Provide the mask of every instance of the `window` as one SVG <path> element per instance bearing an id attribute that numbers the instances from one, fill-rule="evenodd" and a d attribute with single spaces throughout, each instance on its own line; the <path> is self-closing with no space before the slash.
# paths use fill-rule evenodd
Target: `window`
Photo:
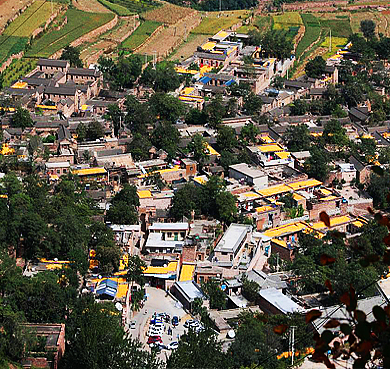
<path id="1" fill-rule="evenodd" d="M 60 169 L 57 169 L 57 174 L 60 174 Z"/>
<path id="2" fill-rule="evenodd" d="M 233 261 L 233 255 L 231 253 L 230 257 L 230 261 Z"/>
<path id="3" fill-rule="evenodd" d="M 63 173 L 67 173 L 67 169 L 65 167 L 63 170 Z"/>
<path id="4" fill-rule="evenodd" d="M 167 237 L 170 238 L 172 237 L 172 232 L 167 232 Z"/>

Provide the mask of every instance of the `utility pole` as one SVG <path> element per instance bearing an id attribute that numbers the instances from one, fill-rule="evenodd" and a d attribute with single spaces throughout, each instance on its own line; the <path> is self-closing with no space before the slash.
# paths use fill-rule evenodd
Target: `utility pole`
<path id="1" fill-rule="evenodd" d="M 279 253 L 275 254 L 277 255 L 277 262 L 276 269 L 278 273 L 279 271 Z"/>
<path id="2" fill-rule="evenodd" d="M 298 327 L 294 326 L 291 326 L 290 334 L 289 339 L 291 347 L 291 363 L 292 367 L 294 365 L 295 347 L 295 329 Z"/>

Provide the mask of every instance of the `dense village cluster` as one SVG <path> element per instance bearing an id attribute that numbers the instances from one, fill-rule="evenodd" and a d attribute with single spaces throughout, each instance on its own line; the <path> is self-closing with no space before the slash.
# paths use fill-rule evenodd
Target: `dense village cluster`
<path id="1" fill-rule="evenodd" d="M 352 329 L 347 323 L 340 333 L 338 328 L 343 319 L 359 322 L 385 321 L 383 308 L 372 314 L 373 306 L 385 306 L 390 296 L 386 239 L 388 219 L 372 210 L 388 208 L 390 188 L 390 141 L 387 51 L 385 42 L 356 35 L 327 60 L 318 57 L 306 64 L 306 74 L 295 80 L 287 79 L 295 58 L 282 36 L 244 34 L 222 29 L 196 50 L 192 57 L 177 64 L 152 60 L 142 67 L 143 58 L 135 54 L 115 61 L 104 57 L 88 68 L 76 67 L 77 52 L 68 47 L 64 59 L 38 59 L 37 68 L 2 91 L 0 101 L 2 131 L 0 207 L 0 304 L 0 357 L 28 367 L 77 368 L 252 368 L 287 368 L 294 360 L 309 369 L 314 361 L 340 360 L 346 366 L 358 358 L 366 362 L 375 346 L 381 353 L 372 363 L 387 363 L 380 338 L 367 349 L 350 353 Z M 367 335 L 357 333 L 355 339 L 363 342 Z"/>

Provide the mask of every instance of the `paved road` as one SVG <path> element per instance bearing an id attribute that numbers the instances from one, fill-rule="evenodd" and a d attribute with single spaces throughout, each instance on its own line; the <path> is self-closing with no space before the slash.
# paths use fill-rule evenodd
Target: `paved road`
<path id="1" fill-rule="evenodd" d="M 155 312 L 159 313 L 164 312 L 168 313 L 172 317 L 176 315 L 179 317 L 180 322 L 179 326 L 173 328 L 171 324 L 165 323 L 167 331 L 169 326 L 173 329 L 173 336 L 168 336 L 167 332 L 163 334 L 162 338 L 164 345 L 168 345 L 172 341 L 177 341 L 177 334 L 182 335 L 185 330 L 183 325 L 186 320 L 191 318 L 177 302 L 173 299 L 163 290 L 151 287 L 146 287 L 146 292 L 148 296 L 147 300 L 142 310 L 135 315 L 131 320 L 136 323 L 135 329 L 131 329 L 129 332 L 133 338 L 138 338 L 142 343 L 146 344 L 148 338 L 146 334 L 149 327 L 149 323 L 153 313 Z M 162 358 L 166 357 L 162 352 Z M 146 310 L 148 314 L 145 314 Z"/>

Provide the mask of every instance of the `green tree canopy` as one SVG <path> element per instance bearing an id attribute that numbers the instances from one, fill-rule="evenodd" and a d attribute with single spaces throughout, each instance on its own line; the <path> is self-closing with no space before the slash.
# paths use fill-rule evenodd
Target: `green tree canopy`
<path id="1" fill-rule="evenodd" d="M 15 112 L 11 117 L 10 119 L 10 123 L 11 127 L 16 128 L 20 128 L 24 129 L 27 127 L 31 127 L 35 124 L 34 123 L 32 119 L 28 110 L 21 107 L 18 107 Z"/>
<path id="2" fill-rule="evenodd" d="M 308 62 L 305 67 L 305 71 L 307 76 L 311 78 L 320 78 L 324 72 L 325 70 L 326 63 L 324 59 L 320 56 L 316 56 L 314 59 L 308 61 Z"/>
<path id="3" fill-rule="evenodd" d="M 175 66 L 173 62 L 164 61 L 157 63 L 155 67 L 150 63 L 144 70 L 141 77 L 140 82 L 144 84 L 153 88 L 157 92 L 167 92 L 172 91 L 178 88 L 180 84 L 180 77 L 175 70 Z"/>
<path id="4" fill-rule="evenodd" d="M 111 202 L 111 205 L 109 209 L 106 214 L 106 220 L 114 224 L 124 224 L 128 225 L 137 223 L 138 219 L 138 215 L 137 208 L 139 205 L 139 200 L 136 187 L 132 185 L 125 184 L 122 190 L 115 195 Z"/>
<path id="5" fill-rule="evenodd" d="M 286 127 L 287 129 L 283 137 L 286 143 L 288 150 L 294 152 L 304 151 L 310 149 L 311 142 L 310 133 L 307 125 L 303 124 L 298 124 L 300 125 Z"/>
<path id="6" fill-rule="evenodd" d="M 66 60 L 70 62 L 71 67 L 77 68 L 81 68 L 83 67 L 83 63 L 81 59 L 80 58 L 80 51 L 76 48 L 69 45 L 67 45 L 64 49 L 60 57 L 60 60 Z"/>
<path id="7" fill-rule="evenodd" d="M 375 33 L 376 25 L 374 21 L 370 19 L 365 19 L 360 22 L 360 29 L 366 39 L 371 39 L 375 37 Z"/>

